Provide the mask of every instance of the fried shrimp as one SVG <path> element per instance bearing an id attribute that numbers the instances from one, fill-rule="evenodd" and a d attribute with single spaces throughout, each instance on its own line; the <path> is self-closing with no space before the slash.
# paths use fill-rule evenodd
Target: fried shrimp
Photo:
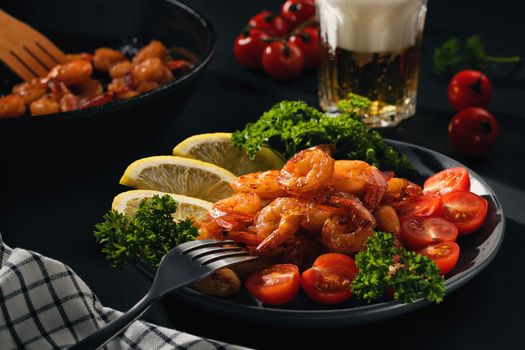
<path id="1" fill-rule="evenodd" d="M 366 208 L 373 209 L 379 205 L 387 188 L 387 183 L 382 173 L 375 167 L 363 161 L 355 160 L 339 160 L 335 162 L 333 175 L 327 185 L 333 189 L 361 196 L 361 197 Z"/>
<path id="2" fill-rule="evenodd" d="M 321 237 L 323 245 L 330 251 L 339 253 L 352 254 L 364 249 L 367 239 L 373 235 L 373 230 L 376 224 L 375 220 L 371 213 L 365 208 L 359 199 L 355 198 L 342 198 L 331 196 L 322 196 L 316 200 L 321 200 L 324 204 L 344 209 L 347 215 L 332 215 L 325 222 L 321 231 Z"/>
<path id="3" fill-rule="evenodd" d="M 284 197 L 287 192 L 278 185 L 277 180 L 279 174 L 279 170 L 268 170 L 270 171 L 252 173 L 240 176 L 234 181 L 230 185 L 234 191 L 243 193 L 248 192 L 252 192 L 258 195 L 261 199 L 272 200 L 279 197 Z"/>
<path id="4" fill-rule="evenodd" d="M 244 229 L 247 224 L 251 223 L 261 208 L 261 199 L 254 193 L 238 193 L 216 202 L 209 213 L 210 218 L 223 229 L 229 231 L 237 229 Z"/>
<path id="5" fill-rule="evenodd" d="M 283 197 L 275 200 L 262 209 L 256 217 L 253 229 L 258 237 L 263 240 L 256 248 L 256 252 L 261 255 L 268 255 L 272 253 L 299 230 L 301 221 L 304 215 L 303 203 L 299 200 L 294 198 Z"/>
<path id="6" fill-rule="evenodd" d="M 317 146 L 306 149 L 295 154 L 282 168 L 278 177 L 278 182 L 280 186 L 288 192 L 296 195 L 316 191 L 325 187 L 330 180 L 334 172 L 334 159 L 327 153 L 323 147 Z"/>

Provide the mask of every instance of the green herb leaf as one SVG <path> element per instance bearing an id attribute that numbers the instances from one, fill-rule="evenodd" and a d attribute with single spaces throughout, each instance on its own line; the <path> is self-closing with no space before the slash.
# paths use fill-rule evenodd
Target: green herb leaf
<path id="1" fill-rule="evenodd" d="M 144 199 L 139 206 L 136 215 L 132 218 L 127 217 L 115 211 L 110 211 L 103 216 L 103 221 L 95 226 L 94 234 L 97 241 L 103 245 L 102 251 L 113 266 L 117 267 L 134 262 L 141 261 L 153 267 L 158 266 L 163 255 L 177 245 L 194 239 L 198 233 L 191 220 L 173 221 L 173 215 L 177 208 L 177 204 L 170 195 L 163 195 Z"/>
<path id="2" fill-rule="evenodd" d="M 379 133 L 367 127 L 357 114 L 360 110 L 368 107 L 370 102 L 367 98 L 351 94 L 348 99 L 340 102 L 341 114 L 334 117 L 328 116 L 314 108 L 301 101 L 282 101 L 266 112 L 255 123 L 248 123 L 243 130 L 237 131 L 232 135 L 232 142 L 234 146 L 245 151 L 251 159 L 264 146 L 271 147 L 287 159 L 299 151 L 320 144 L 333 144 L 337 147 L 334 157 L 340 159 L 360 159 L 378 167 L 397 171 L 408 170 L 412 171 L 413 167 L 406 156 L 399 153 L 385 142 Z"/>
<path id="3" fill-rule="evenodd" d="M 439 75 L 451 75 L 460 70 L 460 67 L 463 61 L 463 57 L 461 51 L 460 43 L 458 38 L 451 38 L 444 43 L 439 47 L 435 49 L 433 57 L 434 65 L 434 71 Z"/>
<path id="4" fill-rule="evenodd" d="M 393 291 L 394 299 L 406 303 L 410 303 L 420 298 L 426 298 L 430 301 L 438 303 L 443 300 L 445 290 L 444 279 L 439 274 L 439 267 L 429 258 L 407 250 L 396 243 L 395 237 L 391 233 L 377 232 L 368 241 L 366 250 L 357 254 L 355 258 L 359 271 L 352 284 L 352 293 L 361 299 L 370 302 L 383 299 L 388 291 Z"/>

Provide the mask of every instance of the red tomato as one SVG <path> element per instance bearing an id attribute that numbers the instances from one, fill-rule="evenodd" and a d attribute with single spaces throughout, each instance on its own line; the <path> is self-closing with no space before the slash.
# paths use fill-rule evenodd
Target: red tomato
<path id="1" fill-rule="evenodd" d="M 300 278 L 297 266 L 290 264 L 277 264 L 250 275 L 246 280 L 245 285 L 248 291 L 256 298 L 265 304 L 272 305 L 283 305 L 293 300 L 300 287 Z"/>
<path id="2" fill-rule="evenodd" d="M 445 275 L 452 270 L 455 266 L 458 260 L 460 252 L 459 246 L 454 242 L 442 242 L 430 245 L 429 245 L 417 252 L 420 254 L 428 257 L 437 265 L 440 270 L 440 275 Z"/>
<path id="3" fill-rule="evenodd" d="M 396 211 L 396 212 L 400 218 L 413 216 L 424 217 L 433 215 L 439 211 L 441 204 L 441 195 L 434 193 L 424 193 L 424 194 L 414 197 L 409 198 L 399 202 L 389 203 Z"/>
<path id="4" fill-rule="evenodd" d="M 261 59 L 264 50 L 268 44 L 265 40 L 269 40 L 271 38 L 264 31 L 257 29 L 249 29 L 249 30 L 239 35 L 235 41 L 234 46 L 234 53 L 236 58 L 241 65 L 251 68 L 258 68 L 262 66 Z"/>
<path id="5" fill-rule="evenodd" d="M 424 192 L 434 192 L 438 193 L 443 194 L 457 190 L 470 191 L 470 180 L 468 172 L 465 168 L 457 167 L 459 168 L 452 168 L 446 169 L 435 174 L 429 177 L 424 183 Z"/>
<path id="6" fill-rule="evenodd" d="M 283 18 L 284 18 L 295 26 L 304 22 L 311 18 L 315 15 L 315 7 L 310 5 L 308 1 L 298 0 L 288 0 L 283 3 L 281 10 L 281 14 Z"/>
<path id="7" fill-rule="evenodd" d="M 299 34 L 292 35 L 289 39 L 289 43 L 294 44 L 300 49 L 304 57 L 305 67 L 310 68 L 319 66 L 320 56 L 319 46 L 318 39 L 318 33 L 317 28 L 307 27 L 302 30 Z"/>
<path id="8" fill-rule="evenodd" d="M 483 109 L 475 107 L 471 107 L 463 110 L 455 115 L 449 124 L 448 129 L 449 140 L 454 148 L 460 153 L 467 156 L 479 156 L 486 155 L 499 136 L 499 127 L 495 118 L 487 111 Z"/>
<path id="9" fill-rule="evenodd" d="M 448 98 L 450 103 L 455 110 L 459 111 L 469 107 L 479 107 L 486 108 L 489 104 L 492 94 L 492 88 L 490 80 L 482 72 L 474 70 L 463 70 L 456 74 L 451 80 L 448 86 Z"/>
<path id="10" fill-rule="evenodd" d="M 268 34 L 272 36 L 283 36 L 289 32 L 292 28 L 291 24 L 282 17 L 274 14 L 268 11 L 262 11 L 251 18 L 249 22 L 249 27 L 256 28 L 262 30 Z"/>
<path id="11" fill-rule="evenodd" d="M 270 77 L 280 80 L 289 80 L 294 78 L 300 74 L 304 67 L 304 59 L 300 49 L 296 45 L 279 42 L 273 42 L 265 48 L 262 58 L 262 64 L 265 71 Z"/>
<path id="12" fill-rule="evenodd" d="M 418 249 L 430 244 L 438 242 L 454 242 L 457 238 L 458 234 L 458 230 L 454 224 L 440 217 L 410 217 L 402 220 L 401 223 L 401 241 L 410 249 Z"/>
<path id="13" fill-rule="evenodd" d="M 335 304 L 343 301 L 347 299 L 351 296 L 351 284 L 358 271 L 355 261 L 350 257 L 346 255 L 335 253 L 327 253 L 318 257 L 311 268 L 303 272 L 301 276 L 301 285 L 306 294 L 314 301 L 324 304 Z"/>
<path id="14" fill-rule="evenodd" d="M 487 215 L 488 203 L 485 199 L 471 192 L 465 191 L 454 191 L 443 196 L 441 212 L 442 217 L 452 222 L 458 228 L 459 234 L 469 234 L 479 229 L 483 223 Z"/>

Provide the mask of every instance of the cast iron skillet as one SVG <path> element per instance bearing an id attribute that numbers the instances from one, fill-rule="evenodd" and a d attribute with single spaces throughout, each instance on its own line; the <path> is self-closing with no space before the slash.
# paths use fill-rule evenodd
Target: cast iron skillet
<path id="1" fill-rule="evenodd" d="M 238 320 L 244 320 L 279 327 L 306 328 L 330 328 L 369 323 L 396 316 L 416 309 L 428 304 L 427 299 L 420 299 L 411 304 L 387 301 L 369 305 L 352 298 L 343 303 L 335 305 L 321 305 L 312 301 L 302 292 L 288 305 L 277 307 L 266 307 L 252 297 L 243 288 L 237 296 L 227 299 L 222 299 L 202 294 L 189 288 L 185 288 L 174 292 L 174 296 L 201 308 Z M 445 282 L 447 295 L 473 278 L 486 267 L 495 256 L 503 239 L 505 222 L 501 204 L 495 193 L 481 177 L 469 169 L 472 191 L 484 197 L 489 203 L 487 218 L 480 230 L 470 235 L 461 237 L 457 240 L 462 251 L 457 265 L 446 277 Z M 464 165 L 440 153 L 418 146 L 398 141 L 388 140 L 389 143 L 402 153 L 406 154 L 416 167 L 418 174 L 410 179 L 421 185 L 425 178 L 443 169 Z M 138 264 L 139 269 L 148 276 L 153 277 L 153 271 Z M 167 306 L 170 301 L 165 300 Z M 174 317 L 178 317 L 175 311 Z"/>
<path id="2" fill-rule="evenodd" d="M 99 47 L 105 46 L 115 48 L 125 47 L 130 51 L 141 47 L 153 39 L 158 39 L 168 47 L 181 47 L 189 50 L 196 55 L 195 66 L 191 72 L 172 82 L 152 91 L 127 100 L 114 102 L 106 105 L 87 109 L 35 117 L 27 116 L 17 118 L 1 119 L 0 123 L 26 124 L 30 122 L 34 123 L 55 122 L 60 120 L 79 119 L 114 115 L 121 111 L 132 108 L 140 108 L 146 110 L 152 106 L 157 111 L 160 103 L 167 110 L 174 110 L 180 102 L 179 95 L 186 95 L 183 90 L 198 77 L 211 59 L 214 49 L 214 33 L 208 21 L 190 7 L 175 0 L 48 0 L 44 1 L 32 0 L 4 0 L 0 6 L 5 11 L 38 29 L 56 43 L 65 53 L 90 52 Z M 9 93 L 11 86 L 18 80 L 4 67 L 0 69 L 0 93 Z"/>

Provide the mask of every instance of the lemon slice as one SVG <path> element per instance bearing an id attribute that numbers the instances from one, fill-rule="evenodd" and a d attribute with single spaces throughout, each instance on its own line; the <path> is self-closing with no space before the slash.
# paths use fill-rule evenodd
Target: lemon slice
<path id="1" fill-rule="evenodd" d="M 155 156 L 137 160 L 128 166 L 120 180 L 120 184 L 139 189 L 153 190 L 189 196 L 199 198 L 207 201 L 214 202 L 220 199 L 230 196 L 233 192 L 229 185 L 236 177 L 230 172 L 213 164 L 193 159 L 171 156 Z"/>
<path id="2" fill-rule="evenodd" d="M 232 133 L 210 133 L 191 136 L 180 143 L 173 149 L 173 155 L 197 159 L 211 163 L 224 168 L 237 175 L 243 175 L 249 173 L 274 169 L 280 169 L 284 163 L 281 158 L 268 148 L 263 148 L 256 156 L 254 160 L 250 160 L 245 152 L 232 146 L 231 141 Z"/>
<path id="3" fill-rule="evenodd" d="M 126 216 L 134 216 L 137 211 L 140 204 L 145 198 L 149 198 L 158 195 L 158 196 L 169 195 L 177 202 L 177 209 L 173 216 L 176 221 L 188 218 L 199 220 L 211 209 L 212 203 L 197 198 L 150 190 L 131 190 L 119 194 L 114 199 L 112 205 L 112 209 Z"/>

